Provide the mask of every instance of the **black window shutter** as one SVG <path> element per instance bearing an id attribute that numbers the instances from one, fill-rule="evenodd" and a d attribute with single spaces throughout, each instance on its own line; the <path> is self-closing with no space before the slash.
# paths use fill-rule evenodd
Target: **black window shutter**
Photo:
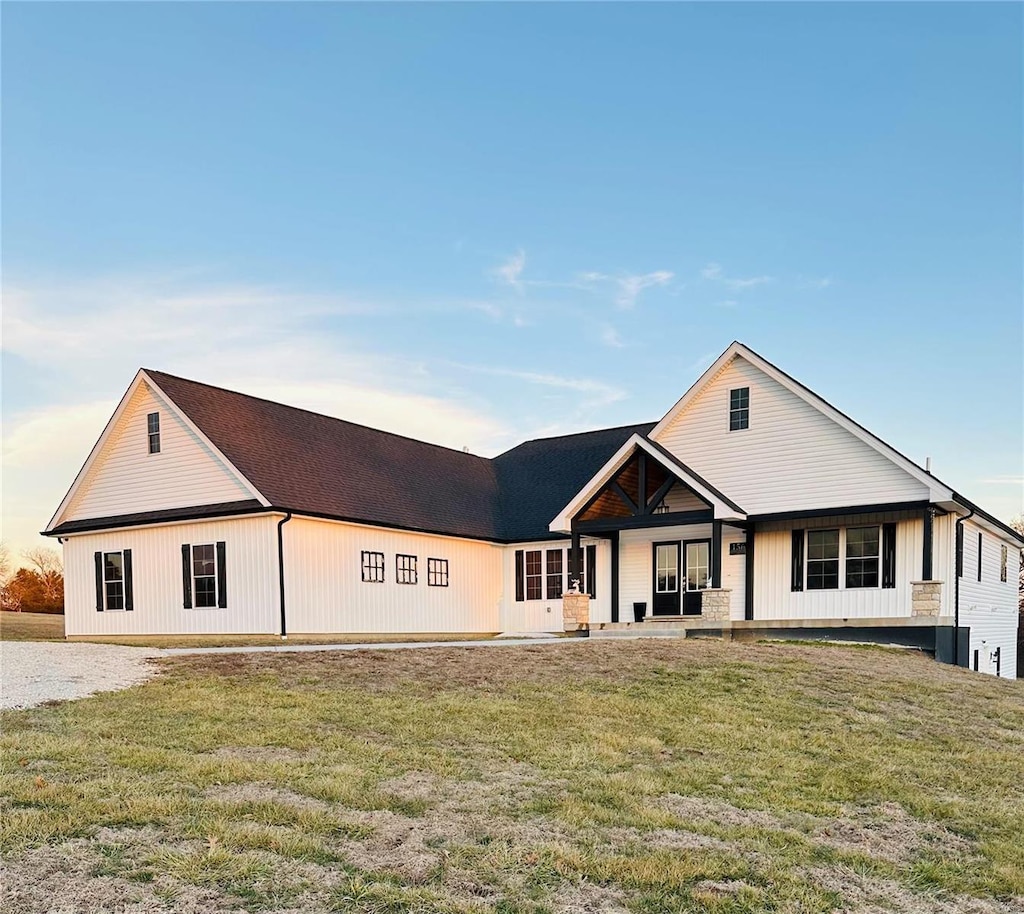
<path id="1" fill-rule="evenodd" d="M 896 535 L 897 525 L 893 523 L 885 523 L 882 528 L 882 588 L 895 588 L 896 584 Z"/>
<path id="2" fill-rule="evenodd" d="M 588 593 L 591 599 L 596 599 L 596 545 L 588 545 L 586 548 L 586 578 Z"/>
<path id="3" fill-rule="evenodd" d="M 964 529 L 962 525 L 957 525 L 956 530 L 956 543 L 955 547 L 956 553 L 956 577 L 963 577 Z"/>
<path id="4" fill-rule="evenodd" d="M 515 598 L 516 602 L 521 602 L 525 600 L 524 579 L 524 553 L 522 549 L 515 552 Z"/>
<path id="5" fill-rule="evenodd" d="M 100 612 L 104 611 L 104 585 L 103 574 L 104 570 L 103 563 L 103 554 L 100 552 L 94 552 L 95 572 L 96 610 Z"/>
<path id="6" fill-rule="evenodd" d="M 804 591 L 804 553 L 805 531 L 801 529 L 793 529 L 792 534 L 791 583 L 791 591 L 795 592 Z"/>
<path id="7" fill-rule="evenodd" d="M 182 558 L 183 588 L 183 606 L 186 610 L 192 608 L 191 546 L 188 544 L 183 544 L 181 548 Z"/>
<path id="8" fill-rule="evenodd" d="M 217 573 L 217 584 L 218 608 L 227 608 L 226 589 L 226 543 L 222 541 L 216 543 Z"/>
<path id="9" fill-rule="evenodd" d="M 982 567 L 983 545 L 983 535 L 980 531 L 978 534 L 978 545 L 977 568 L 977 579 L 980 583 L 982 579 Z"/>
<path id="10" fill-rule="evenodd" d="M 126 611 L 130 611 L 134 610 L 133 599 L 132 553 L 130 548 L 123 550 L 124 597 L 124 607 Z"/>

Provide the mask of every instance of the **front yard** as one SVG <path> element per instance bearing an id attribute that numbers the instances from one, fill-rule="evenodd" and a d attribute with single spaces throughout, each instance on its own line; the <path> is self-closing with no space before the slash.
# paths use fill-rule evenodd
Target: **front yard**
<path id="1" fill-rule="evenodd" d="M 495 912 L 677 912 L 1024 911 L 1024 686 L 945 667 L 911 654 L 869 649 L 673 640 L 378 652 L 181 657 L 162 662 L 165 674 L 142 686 L 73 703 L 3 715 L 3 908 L 33 914 L 76 899 L 76 911 L 189 911 Z"/>

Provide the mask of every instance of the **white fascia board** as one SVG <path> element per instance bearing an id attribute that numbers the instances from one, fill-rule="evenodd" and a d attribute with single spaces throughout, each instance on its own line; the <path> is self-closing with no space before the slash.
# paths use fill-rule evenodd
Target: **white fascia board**
<path id="1" fill-rule="evenodd" d="M 594 493 L 608 482 L 621 467 L 635 448 L 639 447 L 660 464 L 665 465 L 686 485 L 711 504 L 715 519 L 740 520 L 746 519 L 746 514 L 725 502 L 699 480 L 695 479 L 688 470 L 656 448 L 640 434 L 634 433 L 549 524 L 549 530 L 554 533 L 571 533 L 571 519 Z"/>

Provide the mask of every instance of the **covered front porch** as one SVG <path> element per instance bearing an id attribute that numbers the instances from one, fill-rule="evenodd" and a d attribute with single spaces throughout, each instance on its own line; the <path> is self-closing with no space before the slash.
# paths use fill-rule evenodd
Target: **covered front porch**
<path id="1" fill-rule="evenodd" d="M 607 539 L 610 559 L 610 618 L 601 621 L 613 624 L 654 620 L 723 621 L 746 618 L 746 567 L 753 554 L 746 517 L 741 508 L 653 442 L 638 435 L 631 438 L 551 525 L 552 531 L 570 533 L 569 580 L 578 579 L 583 559 L 581 537 Z"/>

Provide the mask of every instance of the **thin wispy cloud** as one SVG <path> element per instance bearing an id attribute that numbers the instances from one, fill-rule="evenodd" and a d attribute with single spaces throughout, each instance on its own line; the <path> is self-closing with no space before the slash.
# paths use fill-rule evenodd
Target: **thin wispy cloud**
<path id="1" fill-rule="evenodd" d="M 450 363 L 455 367 L 471 372 L 515 379 L 532 385 L 575 392 L 586 395 L 585 405 L 589 407 L 606 405 L 626 399 L 625 391 L 601 381 L 585 377 L 568 377 L 551 373 L 500 367 L 460 363 Z"/>
<path id="2" fill-rule="evenodd" d="M 673 278 L 675 273 L 667 270 L 658 270 L 648 273 L 640 274 L 613 275 L 592 271 L 579 274 L 578 279 L 584 287 L 602 284 L 610 284 L 614 290 L 614 301 L 619 308 L 632 310 L 642 292 L 650 288 L 667 285 Z"/>
<path id="3" fill-rule="evenodd" d="M 697 358 L 687 369 L 691 372 L 703 372 L 713 363 L 720 353 L 715 351 L 705 353 Z"/>
<path id="4" fill-rule="evenodd" d="M 822 277 L 810 277 L 800 276 L 798 282 L 801 287 L 817 290 L 823 290 L 833 285 L 833 278 L 828 276 Z"/>
<path id="5" fill-rule="evenodd" d="M 600 338 L 602 343 L 607 346 L 613 348 L 624 348 L 626 345 L 617 329 L 610 325 L 604 325 L 601 330 Z"/>
<path id="6" fill-rule="evenodd" d="M 725 308 L 735 308 L 738 304 L 737 300 L 731 299 L 726 299 L 716 303 L 716 307 Z"/>
<path id="7" fill-rule="evenodd" d="M 526 254 L 523 249 L 519 249 L 493 271 L 499 281 L 521 291 L 524 286 L 521 278 L 526 265 Z"/>
<path id="8" fill-rule="evenodd" d="M 727 275 L 722 265 L 716 262 L 711 262 L 701 269 L 700 276 L 705 281 L 720 283 L 730 290 L 741 291 L 774 282 L 775 278 L 769 275 L 761 275 L 750 277 L 736 277 Z"/>

